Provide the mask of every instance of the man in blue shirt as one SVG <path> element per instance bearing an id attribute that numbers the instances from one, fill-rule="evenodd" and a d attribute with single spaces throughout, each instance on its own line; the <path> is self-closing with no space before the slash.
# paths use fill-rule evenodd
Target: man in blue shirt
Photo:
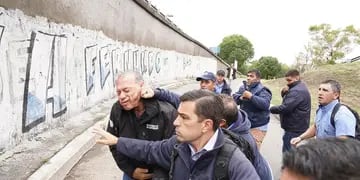
<path id="1" fill-rule="evenodd" d="M 341 87 L 337 81 L 333 80 L 326 80 L 320 84 L 318 92 L 319 108 L 315 117 L 315 123 L 302 134 L 299 136 L 291 140 L 291 144 L 295 145 L 304 139 L 307 139 L 316 136 L 317 138 L 338 137 L 346 138 L 349 137 L 354 137 L 355 135 L 356 120 L 354 116 L 350 110 L 346 106 L 341 106 L 337 112 L 334 117 L 335 126 L 332 125 L 330 121 L 331 114 L 336 104 L 339 103 Z"/>

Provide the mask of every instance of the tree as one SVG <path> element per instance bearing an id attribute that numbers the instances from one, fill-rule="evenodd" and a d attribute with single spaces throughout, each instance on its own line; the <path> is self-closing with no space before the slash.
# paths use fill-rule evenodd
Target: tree
<path id="1" fill-rule="evenodd" d="M 254 51 L 253 46 L 249 40 L 243 36 L 234 34 L 223 38 L 223 40 L 219 46 L 220 46 L 220 51 L 219 55 L 223 60 L 229 64 L 232 64 L 234 60 L 238 60 L 238 69 L 247 61 L 254 57 Z"/>
<path id="2" fill-rule="evenodd" d="M 269 79 L 274 78 L 283 77 L 283 72 L 286 71 L 287 66 L 282 64 L 278 62 L 277 58 L 269 56 L 263 56 L 257 61 L 255 61 L 252 67 L 254 69 L 258 69 L 261 73 L 262 78 L 265 79 Z M 284 71 L 283 69 L 284 67 Z"/>
<path id="3" fill-rule="evenodd" d="M 348 26 L 343 29 L 332 29 L 331 25 L 327 24 L 322 24 L 320 25 L 314 25 L 309 27 L 310 40 L 309 44 L 305 48 L 305 52 L 301 52 L 297 57 L 297 61 L 304 62 L 308 63 L 310 59 L 311 63 L 316 65 L 323 64 L 331 64 L 335 63 L 335 60 L 343 58 L 352 51 L 353 44 L 360 44 L 360 30 L 356 30 L 352 25 Z"/>

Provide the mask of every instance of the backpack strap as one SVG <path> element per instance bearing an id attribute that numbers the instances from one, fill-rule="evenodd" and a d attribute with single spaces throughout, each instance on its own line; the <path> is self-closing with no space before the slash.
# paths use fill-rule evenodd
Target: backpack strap
<path id="1" fill-rule="evenodd" d="M 175 161 L 178 155 L 178 152 L 176 148 L 178 146 L 176 145 L 175 144 L 173 150 L 172 148 L 170 159 L 171 157 L 170 163 L 169 176 L 169 180 L 172 180 L 173 179 L 173 175 L 174 169 Z"/>
<path id="2" fill-rule="evenodd" d="M 344 106 L 352 113 L 355 118 L 356 122 L 355 127 L 355 134 L 354 138 L 358 140 L 360 140 L 360 118 L 358 113 L 350 107 L 349 106 L 345 104 L 337 103 L 333 109 L 332 113 L 331 114 L 330 121 L 332 126 L 335 128 L 335 119 L 334 121 L 335 116 L 338 111 L 340 107 L 340 106 Z"/>
<path id="3" fill-rule="evenodd" d="M 342 104 L 341 103 L 337 103 L 333 109 L 330 117 L 330 121 L 331 125 L 335 128 L 335 119 L 334 121 L 335 116 L 339 109 Z"/>
<path id="4" fill-rule="evenodd" d="M 253 148 L 251 146 L 248 141 L 241 136 L 235 133 L 230 130 L 222 128 L 222 130 L 226 138 L 230 139 L 240 150 L 252 164 L 254 164 L 255 156 L 253 152 Z"/>
<path id="5" fill-rule="evenodd" d="M 224 180 L 229 179 L 228 173 L 228 169 L 229 163 L 234 151 L 236 150 L 237 146 L 230 140 L 226 138 L 225 137 L 225 142 L 223 146 L 220 149 L 217 155 L 215 162 L 214 174 L 215 180 Z"/>

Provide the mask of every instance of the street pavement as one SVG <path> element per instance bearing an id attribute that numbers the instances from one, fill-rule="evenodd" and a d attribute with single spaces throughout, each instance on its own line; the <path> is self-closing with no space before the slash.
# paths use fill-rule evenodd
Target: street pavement
<path id="1" fill-rule="evenodd" d="M 68 180 L 89 180 L 87 179 L 96 180 L 116 180 L 122 179 L 122 172 L 116 165 L 107 146 L 101 145 L 95 145 L 89 150 L 71 170 L 67 175 L 65 179 Z M 282 134 L 282 130 L 280 127 L 279 121 L 273 116 L 271 116 L 271 121 L 269 125 L 269 129 L 261 148 L 261 152 L 268 161 L 273 171 L 274 179 L 279 179 L 281 163 L 281 150 L 282 144 L 281 140 Z M 170 88 L 170 90 L 179 94 L 183 94 L 185 92 L 190 90 L 199 88 L 199 82 L 193 81 L 188 84 L 177 87 Z M 242 79 L 236 79 L 231 82 L 231 87 L 234 93 L 238 88 L 242 83 Z"/>

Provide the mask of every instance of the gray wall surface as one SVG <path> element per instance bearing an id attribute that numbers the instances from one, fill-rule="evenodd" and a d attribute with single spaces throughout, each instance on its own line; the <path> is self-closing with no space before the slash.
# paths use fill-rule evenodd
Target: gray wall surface
<path id="1" fill-rule="evenodd" d="M 155 84 L 172 80 L 195 76 L 206 70 L 215 72 L 217 68 L 223 68 L 224 64 L 199 43 L 174 26 L 145 1 L 113 0 L 102 1 L 98 0 L 31 0 L 0 0 L 0 114 L 2 118 L 0 125 L 0 152 L 5 151 L 19 143 L 25 138 L 30 138 L 50 128 L 55 128 L 62 125 L 64 121 L 104 100 L 114 96 L 114 80 L 117 73 L 128 70 L 136 70 L 141 72 L 146 80 Z"/>

